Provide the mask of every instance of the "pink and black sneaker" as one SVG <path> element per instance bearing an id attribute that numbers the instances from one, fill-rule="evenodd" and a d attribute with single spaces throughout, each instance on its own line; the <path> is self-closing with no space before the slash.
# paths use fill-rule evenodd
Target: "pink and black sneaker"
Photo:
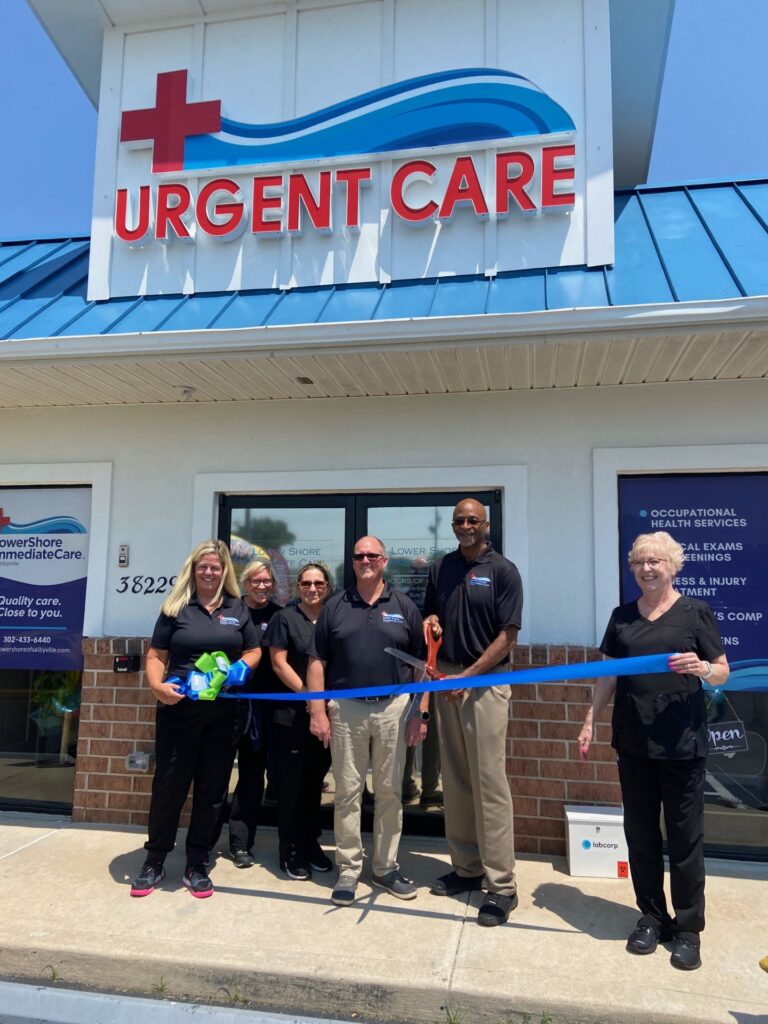
<path id="1" fill-rule="evenodd" d="M 165 877 L 165 870 L 162 862 L 147 859 L 131 885 L 130 895 L 133 897 L 142 897 L 151 894 L 158 885 L 160 885 Z"/>
<path id="2" fill-rule="evenodd" d="M 209 897 L 213 894 L 214 890 L 213 884 L 208 876 L 205 865 L 199 864 L 197 865 L 187 865 L 183 879 L 183 883 L 189 890 L 193 896 L 200 899 Z"/>

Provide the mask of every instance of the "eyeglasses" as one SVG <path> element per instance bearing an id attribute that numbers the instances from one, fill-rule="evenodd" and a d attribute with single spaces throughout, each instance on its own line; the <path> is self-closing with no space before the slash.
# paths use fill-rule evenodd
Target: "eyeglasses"
<path id="1" fill-rule="evenodd" d="M 652 569 L 655 569 L 667 560 L 666 559 L 653 557 L 655 558 L 639 559 L 631 561 L 630 565 L 634 568 L 640 568 L 646 565 Z"/>
<path id="2" fill-rule="evenodd" d="M 360 552 L 355 552 L 353 555 L 353 560 L 357 562 L 362 562 L 366 560 L 372 563 L 376 563 L 385 557 L 380 553 Z"/>
<path id="3" fill-rule="evenodd" d="M 485 520 L 477 516 L 471 515 L 467 516 L 457 516 L 452 519 L 452 525 L 457 526 L 468 525 L 475 526 L 485 522 Z"/>
<path id="4" fill-rule="evenodd" d="M 298 586 L 303 589 L 310 589 L 314 588 L 318 590 L 324 590 L 327 586 L 326 582 L 322 581 L 299 581 Z"/>
<path id="5" fill-rule="evenodd" d="M 272 579 L 257 579 L 252 577 L 247 580 L 247 582 L 250 586 L 262 588 L 269 588 L 273 586 Z"/>
<path id="6" fill-rule="evenodd" d="M 203 565 L 199 564 L 195 566 L 195 572 L 201 574 L 221 575 L 223 572 L 223 568 L 219 566 Z"/>

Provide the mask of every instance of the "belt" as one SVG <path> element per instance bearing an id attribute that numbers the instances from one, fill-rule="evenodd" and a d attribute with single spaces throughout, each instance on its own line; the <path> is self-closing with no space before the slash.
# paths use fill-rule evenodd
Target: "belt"
<path id="1" fill-rule="evenodd" d="M 363 697 L 353 698 L 356 700 L 363 702 L 378 702 L 390 700 L 393 695 L 388 693 L 388 695 L 376 696 Z"/>
<path id="2" fill-rule="evenodd" d="M 468 665 L 460 663 L 455 663 L 438 659 L 437 666 L 438 670 L 444 674 L 451 675 L 464 670 Z M 501 663 L 491 669 L 486 670 L 485 674 L 491 674 L 509 671 L 511 667 L 508 663 Z"/>

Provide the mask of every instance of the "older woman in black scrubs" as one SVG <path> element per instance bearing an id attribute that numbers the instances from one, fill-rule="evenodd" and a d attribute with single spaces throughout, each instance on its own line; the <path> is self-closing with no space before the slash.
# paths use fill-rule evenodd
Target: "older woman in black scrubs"
<path id="1" fill-rule="evenodd" d="M 331 764 L 331 753 L 309 732 L 309 715 L 304 701 L 276 702 L 272 715 L 271 741 L 275 765 L 280 868 L 292 879 L 308 880 L 313 870 L 329 872 L 334 866 L 317 841 L 321 832 L 320 811 L 323 780 Z M 305 691 L 309 647 L 320 611 L 331 590 L 331 580 L 327 568 L 319 563 L 308 563 L 299 570 L 297 584 L 299 601 L 283 609 L 270 621 L 264 642 L 269 647 L 273 669 L 284 688 L 299 693 Z"/>
<path id="2" fill-rule="evenodd" d="M 703 828 L 705 771 L 708 737 L 702 680 L 715 687 L 726 683 L 730 671 L 712 612 L 704 602 L 680 594 L 673 585 L 684 560 L 683 547 L 664 531 L 637 536 L 627 557 L 642 596 L 613 610 L 600 648 L 612 659 L 677 651 L 669 660 L 669 672 L 600 680 L 578 740 L 582 757 L 586 757 L 593 735 L 594 721 L 614 696 L 612 744 L 617 752 L 631 874 L 641 918 L 627 941 L 627 951 L 640 955 L 653 953 L 660 941 L 673 940 L 671 965 L 689 971 L 700 967 L 700 934 L 704 927 L 704 881 Z M 673 918 L 668 913 L 665 896 L 660 813 L 662 808 L 666 825 Z"/>
<path id="3" fill-rule="evenodd" d="M 204 653 L 223 652 L 233 664 L 239 660 L 251 668 L 259 659 L 259 636 L 241 596 L 227 546 L 217 539 L 198 544 L 184 564 L 157 621 L 146 659 L 145 676 L 158 701 L 156 717 L 156 764 L 149 815 L 146 861 L 131 887 L 131 896 L 147 896 L 164 879 L 164 857 L 173 849 L 181 812 L 193 781 L 194 791 L 191 818 L 186 841 L 187 865 L 182 882 L 197 899 L 210 896 L 214 889 L 207 873 L 208 854 L 214 840 L 238 737 L 242 732 L 243 702 L 231 700 L 194 700 L 184 695 L 183 688 L 174 678 L 183 681 L 196 669 L 195 663 Z"/>
<path id="4" fill-rule="evenodd" d="M 264 707 L 265 702 L 249 700 L 244 732 L 238 743 L 238 779 L 234 792 L 229 818 L 229 839 L 230 853 L 235 866 L 245 869 L 253 866 L 255 862 L 251 851 L 255 838 L 260 808 L 264 792 L 264 779 L 268 755 L 271 707 Z M 273 692 L 278 688 L 264 641 L 268 624 L 281 607 L 272 600 L 276 582 L 272 564 L 265 559 L 254 559 L 245 566 L 240 577 L 245 603 L 258 634 L 262 653 L 256 668 L 242 692 Z"/>

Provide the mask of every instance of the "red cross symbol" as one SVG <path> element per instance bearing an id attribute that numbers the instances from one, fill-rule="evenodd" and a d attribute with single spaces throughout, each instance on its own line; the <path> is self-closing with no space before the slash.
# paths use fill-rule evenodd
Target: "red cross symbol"
<path id="1" fill-rule="evenodd" d="M 4 515 L 4 509 L 0 506 L 0 532 L 7 525 L 11 524 L 11 518 Z"/>
<path id="2" fill-rule="evenodd" d="M 183 170 L 184 140 L 189 136 L 221 131 L 221 100 L 187 103 L 187 69 L 158 74 L 156 88 L 156 107 L 122 112 L 120 141 L 124 143 L 149 141 L 153 147 L 152 172 Z"/>

